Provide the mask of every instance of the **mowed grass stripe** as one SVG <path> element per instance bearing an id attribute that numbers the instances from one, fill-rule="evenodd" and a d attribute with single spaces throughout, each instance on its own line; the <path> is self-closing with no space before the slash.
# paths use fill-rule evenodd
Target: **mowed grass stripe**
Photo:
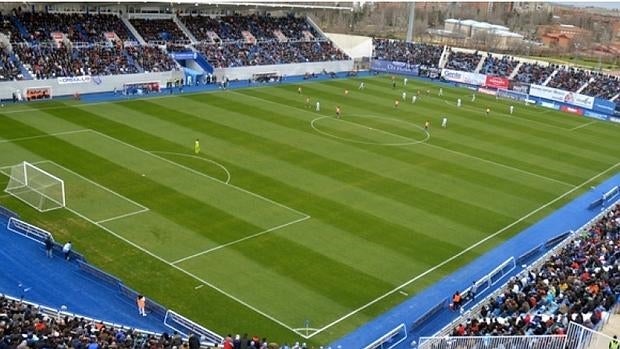
<path id="1" fill-rule="evenodd" d="M 288 183 L 293 184 L 297 182 L 301 183 L 297 190 L 301 190 L 306 187 L 308 191 L 301 192 L 299 197 L 289 201 L 297 206 L 307 202 L 304 198 L 308 197 L 312 198 L 312 195 L 308 196 L 308 192 L 320 194 L 326 190 L 335 186 L 337 182 L 321 182 L 316 185 L 312 179 L 312 174 L 302 171 L 298 173 L 290 174 L 283 172 L 280 170 L 290 165 L 282 163 L 280 165 L 272 160 L 268 163 L 261 159 L 264 155 L 257 153 L 252 149 L 239 151 L 232 149 L 235 147 L 233 144 L 222 142 L 220 149 L 242 154 L 241 163 L 247 166 L 258 171 L 268 168 L 271 170 L 276 167 L 281 175 L 277 176 L 278 180 L 282 183 Z M 338 199 L 344 207 L 360 206 L 360 203 L 363 203 L 364 212 L 361 214 L 369 214 L 374 215 L 380 213 L 373 208 L 389 205 L 395 206 L 394 203 L 386 199 L 382 199 L 381 205 L 372 205 L 373 198 L 371 194 L 359 195 L 365 193 L 358 190 L 347 195 L 339 190 L 339 197 L 334 195 L 334 200 Z M 164 127 L 155 124 L 161 124 L 166 125 L 166 122 L 153 119 L 140 114 L 134 114 L 131 118 L 119 117 L 119 121 L 143 125 L 147 128 L 152 127 L 156 130 L 163 129 L 175 132 L 166 132 L 165 137 L 174 137 L 179 134 L 184 132 L 183 128 L 170 124 Z M 451 239 L 457 242 L 469 230 L 465 227 L 456 224 L 455 229 L 461 233 L 457 238 L 445 236 L 444 239 Z M 248 187 L 255 187 L 262 190 L 263 186 L 258 184 L 263 182 L 257 181 L 248 183 Z M 211 151 L 218 154 L 218 147 L 215 146 L 215 140 L 210 140 Z M 233 169 L 232 172 L 235 173 L 235 178 L 237 178 L 237 173 L 242 173 L 250 170 Z M 399 213 L 393 216 L 397 220 L 402 220 L 404 216 Z M 423 214 L 427 219 L 432 221 L 432 214 Z M 415 208 L 409 207 L 409 214 L 416 212 Z M 446 226 L 449 222 L 442 218 L 442 225 Z M 395 230 L 392 228 L 386 228 L 385 234 Z M 406 222 L 409 226 L 413 220 L 418 225 L 417 221 L 412 219 L 415 216 L 411 216 L 412 221 Z M 278 192 L 273 195 L 277 196 L 288 191 Z M 384 240 L 377 236 L 377 241 L 384 242 Z M 110 113 L 104 113 L 103 116 L 110 117 Z M 313 212 L 305 211 L 310 214 L 314 217 Z M 363 196 L 366 200 L 359 201 Z M 480 233 L 476 230 L 476 236 Z M 329 204 L 330 199 L 326 199 Z M 357 195 L 351 197 L 351 194 Z M 437 226 L 432 224 L 433 228 Z M 305 173 L 306 177 L 302 177 Z M 388 215 L 392 212 L 388 211 Z"/>
<path id="2" fill-rule="evenodd" d="M 572 167 L 566 169 L 562 172 L 550 170 L 547 165 L 556 160 L 551 160 L 547 157 L 532 155 L 525 156 L 520 149 L 511 148 L 476 137 L 476 129 L 471 129 L 463 133 L 467 136 L 462 136 L 452 131 L 463 127 L 463 124 L 456 124 L 450 123 L 449 129 L 450 133 L 446 136 L 442 136 L 440 132 L 433 132 L 429 143 L 444 146 L 448 144 L 454 144 L 454 142 L 445 142 L 443 138 L 447 139 L 458 140 L 457 146 L 447 147 L 450 150 L 459 151 L 491 161 L 497 162 L 506 166 L 510 166 L 540 175 L 563 180 L 573 183 L 581 181 L 582 177 L 572 177 L 576 173 L 581 173 L 581 171 L 577 171 Z M 271 94 L 267 91 L 263 90 L 247 90 L 242 93 L 250 93 L 256 97 L 274 102 L 290 96 L 294 97 L 296 95 L 279 92 L 275 95 Z M 398 118 L 418 124 L 422 124 L 421 120 L 416 120 L 401 113 L 387 113 L 386 116 Z M 540 183 L 529 177 L 522 180 L 521 184 L 530 186 Z M 565 167 L 567 164 L 557 161 L 557 167 Z M 424 153 L 435 155 L 433 151 L 426 149 Z M 445 152 L 436 155 L 441 157 L 445 157 Z M 289 99 L 290 104 L 295 104 L 295 100 Z M 545 182 L 543 188 L 548 186 L 549 182 Z M 439 143 L 437 139 L 441 139 L 443 143 Z M 331 110 L 328 115 L 333 117 Z M 416 147 L 411 147 L 412 150 L 416 150 Z M 540 187 L 537 188 L 544 190 Z"/>
<path id="3" fill-rule="evenodd" d="M 423 92 L 420 101 L 422 105 L 430 103 L 442 107 L 441 103 L 449 102 L 453 111 L 478 111 L 482 117 L 486 104 L 490 107 L 493 115 L 500 116 L 492 120 L 510 124 L 505 124 L 510 130 L 517 129 L 522 130 L 527 134 L 533 132 L 539 135 L 542 141 L 560 137 L 565 145 L 571 145 L 575 144 L 578 149 L 588 150 L 594 146 L 595 150 L 601 144 L 596 139 L 578 138 L 571 135 L 568 131 L 573 128 L 584 124 L 593 120 L 585 118 L 576 118 L 561 112 L 532 105 L 526 106 L 519 102 L 502 100 L 481 94 L 477 94 L 476 102 L 472 103 L 459 93 L 459 89 L 449 88 L 444 88 L 444 98 L 437 96 L 437 86 L 432 87 L 433 92 L 429 97 Z M 376 89 L 374 94 L 381 93 L 385 94 L 388 89 L 402 94 L 402 90 L 391 90 L 389 83 L 381 83 L 383 79 L 373 79 L 369 86 Z M 597 130 L 601 132 L 600 136 L 611 136 L 615 133 L 612 128 L 619 126 L 602 123 L 595 120 L 597 124 L 603 124 L 612 127 L 602 127 Z M 463 107 L 459 109 L 456 108 L 455 102 L 458 97 L 463 99 Z M 515 105 L 515 113 L 510 116 L 508 105 Z M 340 84 L 346 84 L 346 81 L 335 81 L 329 83 Z M 471 97 L 471 91 L 463 90 L 463 92 L 468 93 L 467 97 Z M 417 85 L 419 81 L 414 81 L 413 86 Z M 409 91 L 409 97 L 413 91 Z M 377 83 L 381 87 L 376 87 Z M 544 136 L 539 133 L 544 133 Z"/>
<path id="4" fill-rule="evenodd" d="M 294 128 L 305 133 L 311 137 L 297 133 L 292 137 L 284 137 L 290 145 L 318 153 L 322 155 L 352 164 L 364 164 L 364 168 L 406 183 L 413 186 L 421 186 L 428 190 L 437 191 L 444 182 L 437 183 L 436 176 L 443 177 L 450 176 L 450 180 L 457 189 L 441 191 L 458 199 L 469 194 L 459 195 L 461 191 L 478 192 L 492 189 L 481 187 L 474 182 L 466 182 L 460 177 L 463 173 L 474 172 L 477 178 L 489 178 L 493 175 L 478 170 L 473 166 L 463 163 L 462 158 L 443 152 L 443 157 L 432 156 L 439 152 L 431 150 L 429 155 L 426 148 L 407 147 L 411 152 L 416 152 L 415 157 L 410 156 L 405 161 L 392 162 L 390 153 L 399 149 L 382 149 L 385 156 L 380 158 L 369 156 L 368 152 L 376 152 L 379 147 L 369 146 L 363 150 L 346 142 L 333 142 L 327 137 L 317 137 L 316 132 L 309 127 L 309 121 L 304 120 L 305 116 L 300 118 L 301 122 L 292 119 L 300 116 L 287 112 L 275 113 L 268 107 L 254 105 L 253 109 L 262 113 L 253 113 L 253 117 L 290 128 Z M 228 96 L 217 97 L 211 96 L 206 100 L 210 106 L 225 108 L 229 105 L 228 99 L 234 97 Z M 456 167 L 456 171 L 428 172 L 427 163 L 443 164 L 445 166 Z M 514 176 L 514 172 L 487 164 L 483 164 L 480 166 Z M 514 192 L 511 185 L 503 194 L 510 196 L 510 199 L 520 200 L 513 196 Z M 248 116 L 238 113 L 238 117 L 245 120 L 240 124 L 252 124 L 253 120 L 247 120 Z M 408 175 L 396 175 L 385 169 L 398 169 Z M 254 129 L 265 130 L 269 128 L 261 123 L 254 125 Z M 494 177 L 493 179 L 512 180 L 510 176 Z M 273 131 L 278 134 L 290 134 L 294 131 Z M 544 180 L 545 184 L 532 191 L 542 190 L 540 188 L 548 188 L 548 183 Z M 487 203 L 486 207 L 496 207 L 496 201 Z M 234 127 L 238 122 L 223 120 Z"/>
<path id="5" fill-rule="evenodd" d="M 72 169 L 80 169 L 78 173 L 108 188 L 112 188 L 127 197 L 146 206 L 150 209 L 199 234 L 205 231 L 200 217 L 210 217 L 215 223 L 209 229 L 209 238 L 223 243 L 260 231 L 261 227 L 251 225 L 238 218 L 227 214 L 212 206 L 182 194 L 171 188 L 165 187 L 147 177 L 119 165 L 94 153 L 86 151 L 66 140 L 56 137 L 50 137 L 19 142 L 19 146 L 42 157 Z M 18 121 L 6 116 L 4 123 L 18 127 L 27 127 Z M 149 195 L 156 191 L 158 195 Z M 7 136 L 2 130 L 2 136 Z M 88 117 L 95 118 L 94 114 Z M 32 128 L 32 133 L 37 132 Z M 74 117 L 79 113 L 73 113 Z"/>
<path id="6" fill-rule="evenodd" d="M 391 157 L 393 153 L 405 150 L 412 153 L 407 161 L 411 164 L 411 155 L 415 159 L 425 163 L 434 162 L 457 168 L 454 172 L 456 181 L 461 179 L 464 173 L 472 173 L 476 179 L 471 183 L 476 183 L 485 178 L 485 182 L 502 180 L 500 184 L 494 188 L 510 195 L 514 195 L 514 186 L 519 185 L 532 191 L 526 196 L 531 198 L 530 194 L 535 195 L 541 191 L 545 192 L 550 189 L 550 181 L 540 179 L 510 170 L 460 156 L 455 156 L 442 150 L 421 146 L 410 146 L 401 148 L 391 147 L 384 149 L 380 147 L 371 145 L 366 147 L 358 146 L 370 152 L 380 152 L 387 157 Z M 266 114 L 261 118 L 309 133 L 315 133 L 308 125 L 312 117 L 319 117 L 323 115 L 309 112 L 305 108 L 297 107 L 297 111 L 291 106 L 283 108 L 294 110 L 285 118 L 275 115 Z M 243 94 L 274 104 L 282 100 L 282 94 L 275 96 L 263 90 L 246 90 Z M 298 116 L 303 120 L 308 120 L 300 126 L 297 122 L 289 120 L 293 115 Z M 350 145 L 348 141 L 340 141 L 344 145 Z M 376 122 L 365 118 L 363 122 Z M 412 122 L 404 119 L 397 119 L 407 122 Z M 560 185 L 557 189 L 562 189 L 565 187 Z M 552 191 L 547 194 L 556 195 Z M 363 119 L 357 117 L 355 121 Z M 551 188 L 558 184 L 553 183 Z M 345 121 L 351 119 L 344 117 Z M 210 97 L 209 103 L 213 103 Z M 389 115 L 388 117 L 399 117 Z M 331 115 L 326 115 L 332 119 Z M 379 127 L 377 123 L 374 127 Z M 496 177 L 492 178 L 496 172 Z"/>
<path id="7" fill-rule="evenodd" d="M 578 155 L 583 151 L 578 148 L 573 148 L 572 151 L 563 150 L 562 146 L 572 147 L 572 143 L 578 143 L 561 136 L 539 130 L 512 125 L 509 129 L 503 121 L 509 118 L 467 118 L 467 124 L 476 126 L 476 132 L 482 138 L 492 140 L 521 148 L 523 152 L 535 154 L 543 153 L 551 158 L 563 157 L 572 158 L 584 165 L 602 169 L 606 167 L 603 163 L 587 156 Z M 370 110 L 378 112 L 387 112 L 385 107 L 381 106 L 382 99 L 371 95 L 357 96 L 353 94 L 346 98 L 357 99 L 354 105 L 349 105 L 350 113 Z M 322 93 L 334 103 L 338 103 L 338 98 L 343 99 L 337 94 L 340 88 L 321 86 L 320 91 L 315 85 L 306 89 L 313 93 Z M 591 146 L 602 151 L 610 151 L 611 149 L 599 143 Z M 550 137 L 554 139 L 553 143 L 544 140 Z M 391 109 L 390 113 L 405 111 Z M 439 120 L 439 116 L 434 112 L 425 115 L 435 115 Z M 532 138 L 532 134 L 543 138 Z M 369 102 L 378 101 L 377 105 Z M 571 134 L 567 131 L 566 136 Z M 415 114 L 421 114 L 411 111 Z M 526 141 L 528 139 L 533 141 Z"/>
<path id="8" fill-rule="evenodd" d="M 177 111 L 158 105 L 152 107 L 153 114 L 158 110 L 163 111 L 160 115 L 168 120 L 182 124 L 193 124 L 205 133 L 220 134 L 222 138 L 239 137 L 248 140 L 251 147 L 260 149 L 264 153 L 277 157 L 292 164 L 304 165 L 306 170 L 325 175 L 331 176 L 336 180 L 345 180 L 349 183 L 363 183 L 362 188 L 408 205 L 421 208 L 431 213 L 436 213 L 439 207 L 452 207 L 460 212 L 460 214 L 449 217 L 451 221 L 457 222 L 465 226 L 471 226 L 471 215 L 497 215 L 503 221 L 511 221 L 513 217 L 506 216 L 502 217 L 497 213 L 478 206 L 467 203 L 419 188 L 409 186 L 404 183 L 384 177 L 350 165 L 328 159 L 298 148 L 294 148 L 289 145 L 243 131 L 239 128 L 234 129 L 228 126 L 210 121 L 200 117 Z M 401 188 L 392 193 L 385 189 L 390 188 Z M 432 207 L 428 201 L 437 203 L 438 207 Z M 175 115 L 170 118 L 164 115 Z M 263 127 L 262 132 L 268 132 Z M 425 201 L 427 205 L 420 205 Z M 305 159 L 301 163 L 299 159 Z M 330 171 L 324 171 L 327 167 Z"/>
<path id="9" fill-rule="evenodd" d="M 378 288 L 386 290 L 392 286 L 370 276 L 366 276 L 350 267 L 329 260 L 326 256 L 321 256 L 322 260 L 328 265 L 328 269 L 337 274 L 355 274 L 358 280 L 368 279 L 369 285 L 372 280 L 376 280 L 376 283 L 380 285 Z M 288 266 L 289 270 L 289 274 L 284 274 L 288 277 L 302 283 L 308 287 L 322 288 L 325 284 L 315 278 L 308 277 L 308 275 L 300 275 L 295 273 L 295 269 Z M 259 260 L 263 264 L 267 267 L 273 268 L 282 267 L 278 265 L 271 265 L 274 258 L 268 258 L 268 253 L 263 253 L 258 255 L 253 251 L 249 251 L 242 247 L 232 247 L 240 250 L 245 254 Z M 300 257 L 312 253 L 311 249 L 304 249 L 300 247 L 300 251 L 289 244 L 288 249 L 289 253 L 293 254 Z M 339 285 L 333 285 L 334 290 L 341 288 L 342 292 L 346 295 L 343 299 L 334 299 L 340 302 L 346 304 L 347 300 L 347 296 L 350 285 L 346 283 Z M 97 119 L 96 115 L 90 114 L 83 115 L 78 119 L 91 121 Z M 429 244 L 437 245 L 438 241 L 429 242 Z M 367 295 L 361 298 L 366 299 L 372 295 Z M 371 286 L 369 288 L 369 292 L 375 289 Z M 73 121 L 76 122 L 74 113 Z M 100 119 L 97 123 L 101 123 Z M 184 207 L 188 210 L 187 206 Z M 192 207 L 193 205 L 188 206 Z"/>

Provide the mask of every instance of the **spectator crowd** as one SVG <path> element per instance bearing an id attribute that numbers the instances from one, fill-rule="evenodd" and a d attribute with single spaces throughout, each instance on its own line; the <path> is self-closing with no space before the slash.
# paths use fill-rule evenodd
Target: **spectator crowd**
<path id="1" fill-rule="evenodd" d="M 171 19 L 148 19 L 134 18 L 129 20 L 146 42 L 162 42 L 185 43 L 189 43 L 189 39 L 187 37 L 175 22 Z"/>
<path id="2" fill-rule="evenodd" d="M 218 42 L 208 35 L 209 31 L 214 33 L 225 42 L 231 42 L 244 41 L 243 31 L 247 31 L 253 35 L 257 42 L 282 41 L 302 41 L 307 40 L 303 32 L 308 32 L 313 39 L 325 40 L 306 20 L 304 17 L 296 17 L 292 15 L 280 17 L 273 17 L 269 15 L 246 15 L 234 14 L 236 15 L 225 16 L 214 18 L 206 16 L 185 16 L 180 18 L 186 26 L 198 40 L 206 42 Z M 275 33 L 280 32 L 282 36 Z"/>
<path id="3" fill-rule="evenodd" d="M 323 61 L 344 60 L 349 58 L 329 41 L 317 41 L 285 43 L 272 41 L 253 44 L 238 43 L 204 44 L 198 45 L 197 49 L 206 56 L 209 62 L 215 67 L 219 67 L 223 68 L 256 65 L 299 63 Z"/>
<path id="4" fill-rule="evenodd" d="M 455 336 L 524 335 L 565 334 L 569 322 L 575 322 L 592 329 L 604 320 L 604 314 L 614 306 L 620 290 L 620 273 L 618 266 L 620 259 L 620 204 L 615 207 L 591 227 L 547 260 L 538 268 L 509 281 L 507 286 L 499 296 L 492 298 L 482 308 L 479 313 L 456 326 L 451 334 Z"/>
<path id="5" fill-rule="evenodd" d="M 564 67 L 560 67 L 553 78 L 549 82 L 547 86 L 573 92 L 577 92 L 577 90 L 590 80 L 591 75 L 589 71 L 579 69 Z"/>
<path id="6" fill-rule="evenodd" d="M 499 58 L 488 53 L 480 73 L 492 76 L 509 77 L 518 64 L 520 62 L 513 57 L 505 55 Z"/>
<path id="7" fill-rule="evenodd" d="M 37 307 L 15 300 L 0 296 L 0 348 L 8 349 L 47 348 L 106 349 L 199 349 L 201 345 L 189 345 L 198 341 L 190 339 L 189 343 L 183 340 L 176 331 L 172 335 L 165 333 L 160 336 L 143 333 L 129 328 L 113 327 L 103 323 L 70 316 L 49 316 L 39 311 Z"/>
<path id="8" fill-rule="evenodd" d="M 538 84 L 543 84 L 546 80 L 557 68 L 557 66 L 550 64 L 545 66 L 535 63 L 526 63 L 524 62 L 519 69 L 514 79 L 514 80 L 525 83 Z"/>
<path id="9" fill-rule="evenodd" d="M 443 52 L 443 47 L 429 44 L 419 43 L 414 43 L 402 41 L 385 39 L 373 39 L 373 59 L 405 62 L 409 64 L 417 64 L 428 67 L 438 67 L 441 56 Z"/>
<path id="10" fill-rule="evenodd" d="M 144 47 L 136 44 L 135 39 L 120 17 L 113 14 L 29 12 L 18 8 L 7 15 L 0 14 L 0 32 L 9 37 L 14 55 L 9 51 L 0 53 L 0 80 L 13 80 L 25 78 L 20 72 L 28 70 L 33 78 L 40 79 L 86 75 L 102 75 L 168 71 L 180 67 L 167 53 L 195 50 L 203 54 L 213 67 L 223 68 L 247 66 L 345 60 L 350 58 L 321 34 L 306 18 L 290 15 L 279 17 L 257 14 L 244 15 L 236 14 L 216 17 L 197 15 L 178 16 L 199 43 L 192 47 L 189 39 L 173 19 L 155 19 L 133 18 L 129 21 L 149 44 Z M 509 77 L 519 65 L 513 81 L 541 85 L 557 70 L 547 86 L 575 92 L 582 89 L 581 94 L 610 99 L 620 94 L 620 79 L 613 76 L 550 64 L 521 63 L 515 57 L 487 55 L 479 73 L 487 75 Z M 438 69 L 444 46 L 385 39 L 373 39 L 373 59 L 397 61 L 420 65 L 420 71 L 426 74 L 431 69 Z M 482 57 L 479 53 L 456 52 L 448 48 L 445 68 L 470 72 L 476 71 Z M 53 40 L 51 34 L 56 32 L 62 33 Z M 433 71 L 432 76 L 439 75 Z"/>
<path id="11" fill-rule="evenodd" d="M 456 52 L 449 49 L 449 55 L 448 60 L 445 68 L 450 69 L 463 71 L 470 72 L 474 72 L 482 57 L 477 51 L 473 53 L 460 52 Z"/>

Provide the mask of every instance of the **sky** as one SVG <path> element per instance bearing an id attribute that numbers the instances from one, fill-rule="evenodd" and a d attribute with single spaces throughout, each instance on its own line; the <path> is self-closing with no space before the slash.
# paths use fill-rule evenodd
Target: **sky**
<path id="1" fill-rule="evenodd" d="M 616 2 L 600 2 L 596 1 L 584 2 L 577 2 L 563 1 L 558 2 L 566 5 L 570 5 L 580 7 L 589 7 L 587 6 L 599 7 L 609 9 L 620 9 L 620 1 Z"/>

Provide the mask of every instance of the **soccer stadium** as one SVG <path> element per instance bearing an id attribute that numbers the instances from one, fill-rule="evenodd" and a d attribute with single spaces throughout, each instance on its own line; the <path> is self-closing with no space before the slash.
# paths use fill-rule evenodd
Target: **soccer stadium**
<path id="1" fill-rule="evenodd" d="M 240 2 L 232 1 L 126 2 L 0 2 L 0 259 L 0 349 L 172 349 L 225 348 L 229 349 L 584 348 L 619 349 L 620 238 L 620 17 L 577 7 L 521 2 L 508 3 Z M 606 24 L 593 31 L 569 23 L 576 21 Z"/>

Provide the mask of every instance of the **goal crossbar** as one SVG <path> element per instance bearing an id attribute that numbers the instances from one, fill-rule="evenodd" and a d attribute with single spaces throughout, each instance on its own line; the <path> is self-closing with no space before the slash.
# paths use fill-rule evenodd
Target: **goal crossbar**
<path id="1" fill-rule="evenodd" d="M 64 181 L 56 176 L 25 161 L 12 167 L 9 175 L 10 179 L 5 190 L 5 192 L 19 199 L 34 208 L 42 212 L 48 211 L 66 206 L 66 199 Z M 57 197 L 54 197 L 46 190 L 58 186 Z M 36 183 L 33 178 L 45 177 L 47 183 Z M 55 206 L 45 207 L 45 200 L 48 200 L 55 204 Z M 32 192 L 36 194 L 34 198 L 28 197 Z"/>

